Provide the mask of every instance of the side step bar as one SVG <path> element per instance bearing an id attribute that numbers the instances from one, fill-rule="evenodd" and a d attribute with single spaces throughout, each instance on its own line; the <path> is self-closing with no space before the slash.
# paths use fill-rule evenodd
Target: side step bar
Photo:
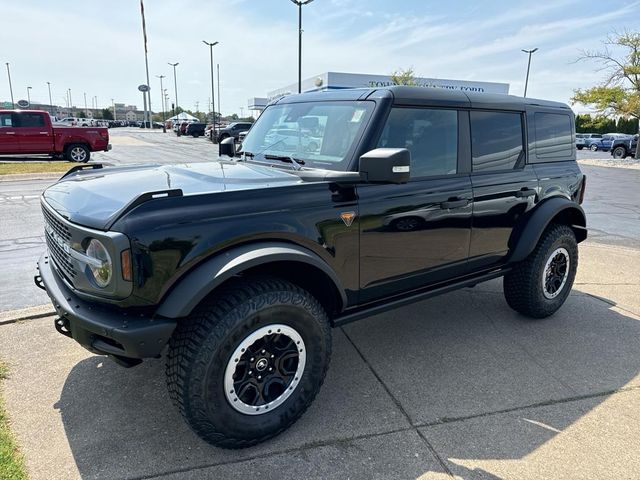
<path id="1" fill-rule="evenodd" d="M 334 326 L 339 326 L 374 315 L 419 301 L 424 300 L 451 291 L 466 287 L 471 287 L 486 281 L 503 276 L 512 269 L 508 267 L 488 272 L 481 275 L 475 276 L 453 283 L 446 284 L 441 286 L 415 292 L 409 294 L 384 303 L 375 303 L 371 305 L 357 308 L 351 311 L 347 310 L 333 320 Z"/>

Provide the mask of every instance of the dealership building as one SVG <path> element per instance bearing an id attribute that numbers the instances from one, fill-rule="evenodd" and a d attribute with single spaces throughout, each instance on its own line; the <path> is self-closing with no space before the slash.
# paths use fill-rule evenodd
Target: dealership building
<path id="1" fill-rule="evenodd" d="M 338 89 L 357 88 L 367 88 L 384 87 L 394 85 L 390 75 L 381 75 L 359 74 L 339 72 L 326 72 L 303 80 L 301 88 L 302 92 L 314 92 Z M 439 88 L 472 92 L 505 94 L 509 94 L 509 84 L 477 81 L 415 77 L 417 86 L 428 88 Z M 248 108 L 259 113 L 271 100 L 298 92 L 298 83 L 289 85 L 267 93 L 267 97 L 253 97 L 248 100 Z"/>

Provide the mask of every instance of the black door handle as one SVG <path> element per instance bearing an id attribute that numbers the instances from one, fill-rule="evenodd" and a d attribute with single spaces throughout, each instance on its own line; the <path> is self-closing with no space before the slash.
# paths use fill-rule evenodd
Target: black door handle
<path id="1" fill-rule="evenodd" d="M 453 197 L 446 201 L 441 203 L 440 205 L 441 209 L 451 209 L 463 207 L 469 204 L 470 203 L 469 199 L 462 199 L 458 197 Z"/>
<path id="2" fill-rule="evenodd" d="M 536 190 L 532 189 L 525 188 L 523 189 L 515 192 L 515 197 L 519 198 L 523 198 L 533 196 L 536 194 Z"/>

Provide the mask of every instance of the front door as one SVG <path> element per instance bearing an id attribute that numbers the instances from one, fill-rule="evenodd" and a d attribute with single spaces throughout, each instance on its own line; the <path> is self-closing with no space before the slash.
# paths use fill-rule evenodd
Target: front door
<path id="1" fill-rule="evenodd" d="M 472 205 L 472 192 L 469 174 L 458 172 L 458 114 L 457 110 L 408 107 L 392 108 L 377 147 L 408 148 L 411 153 L 411 182 L 401 185 L 365 185 L 358 188 L 360 219 L 360 302 L 364 303 L 380 298 L 420 288 L 449 279 L 465 272 L 470 240 Z"/>
<path id="2" fill-rule="evenodd" d="M 15 124 L 15 114 L 11 113 L 0 113 L 0 154 L 18 153 L 18 145 Z"/>
<path id="3" fill-rule="evenodd" d="M 52 130 L 46 126 L 45 121 L 44 114 L 39 113 L 19 112 L 16 116 L 18 119 L 16 133 L 17 138 L 21 151 L 29 153 L 51 153 L 53 149 L 53 134 Z"/>

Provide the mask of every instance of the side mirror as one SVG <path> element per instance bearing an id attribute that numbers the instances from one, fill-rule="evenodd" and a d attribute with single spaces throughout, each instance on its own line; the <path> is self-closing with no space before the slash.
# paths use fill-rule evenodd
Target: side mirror
<path id="1" fill-rule="evenodd" d="M 390 183 L 399 184 L 408 182 L 410 178 L 410 169 L 411 155 L 408 149 L 404 148 L 377 148 L 366 153 L 360 157 L 359 164 L 359 172 L 361 177 L 365 182 L 376 183 Z"/>
<path id="2" fill-rule="evenodd" d="M 232 137 L 228 137 L 219 143 L 219 156 L 225 155 L 231 157 L 235 157 L 235 139 Z"/>

